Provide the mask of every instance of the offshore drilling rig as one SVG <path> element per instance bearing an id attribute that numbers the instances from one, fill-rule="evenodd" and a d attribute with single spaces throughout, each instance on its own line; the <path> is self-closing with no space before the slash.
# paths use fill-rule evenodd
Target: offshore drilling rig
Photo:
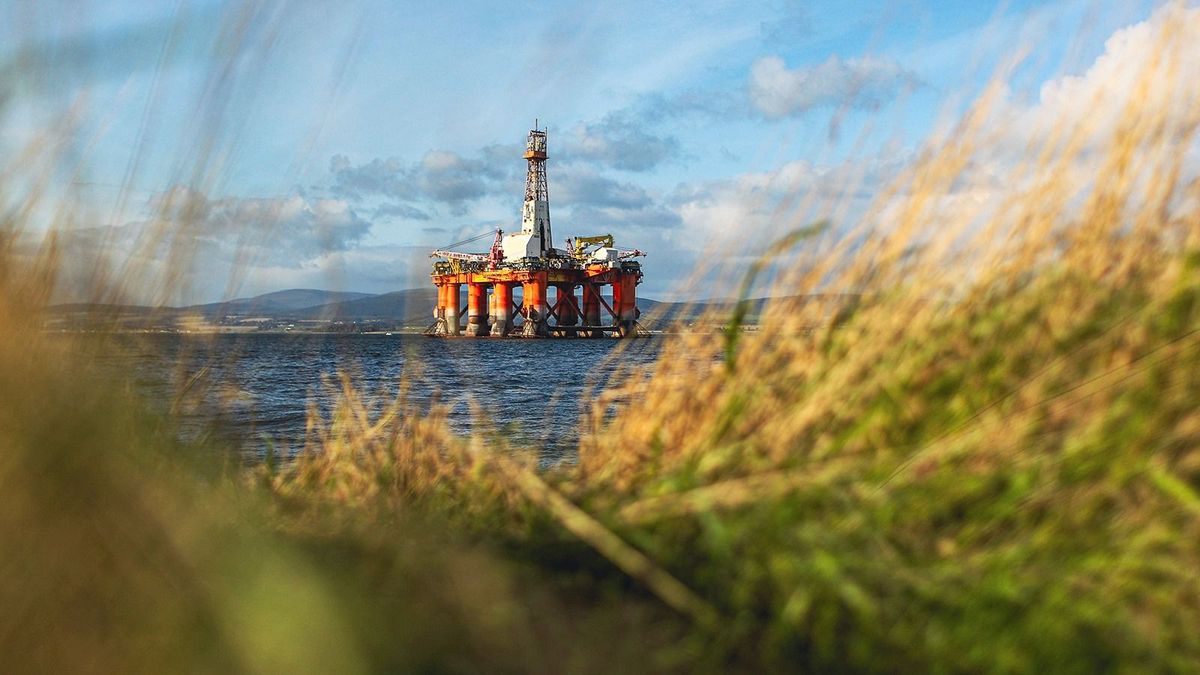
<path id="1" fill-rule="evenodd" d="M 489 253 L 467 253 L 452 249 L 486 238 L 491 232 L 432 251 L 431 257 L 436 259 L 431 277 L 438 290 L 435 320 L 425 334 L 443 336 L 600 337 L 614 335 L 625 337 L 637 334 L 636 287 L 644 275 L 636 258 L 645 254 L 640 251 L 617 249 L 612 235 L 585 236 L 566 239 L 566 249 L 553 248 L 546 169 L 548 133 L 535 127 L 528 134 L 524 156 L 528 164 L 520 233 L 506 235 L 497 229 Z M 461 306 L 463 284 L 467 287 L 467 305 Z M 611 305 L 601 289 L 611 286 Z"/>

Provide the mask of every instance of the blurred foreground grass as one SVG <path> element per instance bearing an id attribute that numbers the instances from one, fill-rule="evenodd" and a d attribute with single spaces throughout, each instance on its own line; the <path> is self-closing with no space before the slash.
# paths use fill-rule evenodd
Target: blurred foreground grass
<path id="1" fill-rule="evenodd" d="M 1200 117 L 1195 82 L 1158 82 L 1157 71 L 1142 76 L 1169 89 L 1170 107 L 1141 90 L 1099 145 L 1083 147 L 1068 120 L 1049 150 L 1033 148 L 986 226 L 971 213 L 942 209 L 970 162 L 999 142 L 985 131 L 994 108 L 986 95 L 947 140 L 931 146 L 857 232 L 831 241 L 820 228 L 800 229 L 772 251 L 780 291 L 821 287 L 844 291 L 836 299 L 770 304 L 755 335 L 684 335 L 669 341 L 652 372 L 629 374 L 599 396 L 576 465 L 539 473 L 525 452 L 487 434 L 462 439 L 449 432 L 444 409 L 416 412 L 403 401 L 377 406 L 347 379 L 333 417 L 312 416 L 306 448 L 295 462 L 245 471 L 217 448 L 182 446 L 168 421 L 146 413 L 134 394 L 85 385 L 86 349 L 41 335 L 38 311 L 49 298 L 57 258 L 51 241 L 34 260 L 16 257 L 6 234 L 0 276 L 0 645 L 7 669 L 69 671 L 640 671 L 644 670 L 1197 671 L 1200 662 L 1200 188 L 1179 178 Z M 1158 68 L 1189 37 L 1166 26 Z M 1083 191 L 1067 186 L 1064 167 L 1084 164 L 1091 178 Z"/>
<path id="2" fill-rule="evenodd" d="M 406 507 L 368 518 L 347 509 L 300 510 L 300 499 L 275 498 L 219 449 L 180 444 L 169 421 L 149 415 L 134 395 L 97 389 L 81 376 L 80 346 L 34 339 L 30 324 L 7 315 L 0 331 L 0 390 L 5 394 L 0 420 L 0 649 L 6 672 L 400 672 L 556 671 L 577 663 L 580 670 L 645 669 L 644 653 L 682 638 L 682 626 L 648 600 L 612 597 L 570 575 L 548 583 L 527 559 L 505 555 L 497 545 L 452 532 L 439 514 Z"/>

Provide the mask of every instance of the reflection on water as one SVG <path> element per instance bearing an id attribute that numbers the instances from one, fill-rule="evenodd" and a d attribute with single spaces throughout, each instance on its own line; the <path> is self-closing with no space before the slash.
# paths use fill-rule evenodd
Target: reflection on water
<path id="1" fill-rule="evenodd" d="M 125 348 L 103 356 L 100 371 L 107 377 L 129 377 L 135 388 L 163 410 L 169 409 L 182 388 L 205 405 L 180 407 L 185 433 L 218 432 L 236 443 L 251 457 L 264 453 L 269 443 L 295 449 L 302 442 L 310 400 L 327 414 L 335 392 L 321 381 L 343 371 L 351 376 L 359 390 L 381 405 L 395 400 L 402 375 L 410 378 L 409 400 L 423 410 L 435 399 L 452 404 L 451 424 L 456 433 L 468 433 L 473 423 L 468 401 L 473 398 L 490 413 L 491 424 L 505 429 L 514 444 L 542 447 L 544 461 L 569 460 L 574 452 L 580 413 L 595 392 L 589 386 L 602 386 L 615 364 L 609 356 L 618 346 L 618 340 L 433 339 L 414 335 L 301 335 L 269 334 L 196 336 L 163 334 L 121 337 Z M 621 363 L 648 364 L 657 352 L 658 340 L 633 340 L 619 357 Z"/>

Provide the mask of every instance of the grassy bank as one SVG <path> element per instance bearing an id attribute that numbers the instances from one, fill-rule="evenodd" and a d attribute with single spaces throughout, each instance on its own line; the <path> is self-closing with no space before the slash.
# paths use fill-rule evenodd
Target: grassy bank
<path id="1" fill-rule="evenodd" d="M 780 302 L 764 311 L 759 334 L 683 335 L 669 343 L 654 370 L 625 377 L 596 402 L 576 467 L 543 476 L 478 439 L 448 440 L 440 420 L 367 413 L 347 388 L 344 410 L 301 462 L 271 478 L 274 492 L 303 501 L 380 517 L 419 505 L 557 575 L 586 569 L 590 585 L 635 586 L 690 624 L 690 658 L 715 670 L 734 664 L 754 669 L 1008 671 L 1195 670 L 1200 662 L 1194 631 L 1200 624 L 1200 457 L 1196 453 L 1200 430 L 1200 244 L 1194 185 L 1178 180 L 1197 120 L 1149 96 L 1129 103 L 1106 135 L 1083 142 L 1079 126 L 1065 124 L 1019 165 L 995 211 L 945 208 L 973 165 L 995 152 L 997 103 L 985 96 L 944 141 L 935 144 L 858 228 L 804 227 L 782 238 L 748 274 L 744 294 L 757 287 L 750 276 L 773 270 L 778 295 L 814 287 L 837 288 L 846 302 Z M 1165 28 L 1157 67 L 1169 62 L 1181 36 Z M 1071 181 L 1069 169 L 1083 164 L 1092 174 L 1086 185 Z M 1195 100 L 1195 86 L 1171 89 L 1170 99 Z"/>
<path id="2" fill-rule="evenodd" d="M 711 319 L 730 331 L 669 335 L 653 368 L 616 376 L 585 419 L 577 464 L 538 472 L 535 448 L 513 448 L 494 435 L 454 436 L 442 408 L 418 412 L 403 398 L 381 405 L 345 378 L 333 415 L 311 414 L 305 449 L 295 461 L 245 468 L 226 447 L 179 441 L 171 419 L 153 415 L 134 389 L 96 387 L 86 375 L 96 345 L 43 339 L 41 313 L 51 298 L 59 259 L 52 240 L 35 257 L 17 253 L 20 213 L 7 219 L 0 245 L 0 649 L 12 671 L 428 672 L 797 671 L 1079 672 L 1200 670 L 1200 284 L 1200 186 L 1183 170 L 1200 118 L 1200 89 L 1184 77 L 1162 79 L 1189 34 L 1164 21 L 1155 65 L 1109 130 L 1097 137 L 1085 120 L 1067 120 L 1039 147 L 1027 147 L 992 205 L 971 209 L 952 199 L 978 163 L 1009 147 L 995 128 L 999 105 L 986 94 L 953 132 L 932 143 L 859 223 L 780 223 L 780 238 L 746 274 L 743 297 L 761 291 L 768 275 L 781 302 L 766 305 L 753 334 L 736 329 L 741 311 Z"/>

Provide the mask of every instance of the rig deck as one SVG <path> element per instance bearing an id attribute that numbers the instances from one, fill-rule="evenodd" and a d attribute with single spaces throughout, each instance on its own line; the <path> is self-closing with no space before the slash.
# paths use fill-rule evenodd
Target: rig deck
<path id="1" fill-rule="evenodd" d="M 439 297 L 434 323 L 427 332 L 432 335 L 555 337 L 601 337 L 609 335 L 629 336 L 635 333 L 639 311 L 636 306 L 636 286 L 642 275 L 640 265 L 626 261 L 614 268 L 598 265 L 553 269 L 443 270 L 432 275 Z M 611 305 L 601 292 L 604 286 L 611 286 Z M 467 303 L 462 304 L 462 288 L 467 287 Z"/>

